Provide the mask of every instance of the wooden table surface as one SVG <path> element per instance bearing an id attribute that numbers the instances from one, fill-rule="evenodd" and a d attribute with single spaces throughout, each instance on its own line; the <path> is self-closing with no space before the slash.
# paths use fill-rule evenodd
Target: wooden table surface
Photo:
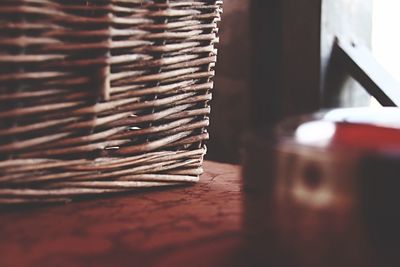
<path id="1" fill-rule="evenodd" d="M 7 210 L 0 211 L 0 267 L 10 266 L 231 266 L 241 248 L 243 236 L 241 224 L 242 210 L 242 197 L 240 185 L 240 167 L 210 162 L 204 162 L 205 173 L 197 185 L 146 192 L 140 192 L 97 199 L 85 200 L 64 205 Z"/>

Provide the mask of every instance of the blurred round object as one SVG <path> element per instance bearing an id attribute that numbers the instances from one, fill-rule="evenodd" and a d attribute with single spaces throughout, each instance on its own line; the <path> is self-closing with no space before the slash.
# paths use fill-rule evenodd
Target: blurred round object
<path id="1" fill-rule="evenodd" d="M 400 218 L 397 206 L 400 201 L 400 195 L 396 192 L 400 186 L 400 108 L 346 108 L 320 112 L 287 120 L 278 126 L 275 136 L 276 142 L 272 150 L 275 162 L 273 199 L 275 206 L 274 220 L 279 242 L 292 253 L 293 262 L 298 266 L 368 266 L 371 262 L 378 263 L 384 258 L 395 262 L 393 255 L 400 255 L 400 246 L 396 245 L 400 239 Z"/>

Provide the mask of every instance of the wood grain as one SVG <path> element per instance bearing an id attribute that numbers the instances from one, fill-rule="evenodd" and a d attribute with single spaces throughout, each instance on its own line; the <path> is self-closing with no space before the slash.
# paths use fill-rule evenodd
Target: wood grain
<path id="1" fill-rule="evenodd" d="M 25 208 L 13 211 L 2 210 L 0 214 L 0 266 L 231 266 L 241 242 L 241 218 L 242 214 L 240 182 L 240 168 L 232 165 L 204 162 L 206 173 L 202 175 L 199 183 L 193 186 L 164 190 L 159 190 L 93 200 L 87 200 L 70 204 L 29 209 Z"/>

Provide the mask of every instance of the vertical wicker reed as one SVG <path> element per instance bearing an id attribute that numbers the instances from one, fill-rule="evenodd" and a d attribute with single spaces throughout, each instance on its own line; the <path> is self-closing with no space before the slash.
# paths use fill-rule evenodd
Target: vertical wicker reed
<path id="1" fill-rule="evenodd" d="M 50 202 L 66 200 L 76 196 L 126 191 L 141 187 L 164 186 L 198 181 L 205 149 L 203 142 L 209 137 L 205 128 L 208 124 L 209 105 L 216 58 L 217 24 L 220 18 L 222 1 L 200 0 L 70 0 L 1 0 L 0 5 L 0 203 Z"/>

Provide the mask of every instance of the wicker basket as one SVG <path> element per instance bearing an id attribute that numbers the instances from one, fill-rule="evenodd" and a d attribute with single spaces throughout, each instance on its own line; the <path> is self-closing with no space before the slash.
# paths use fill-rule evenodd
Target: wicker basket
<path id="1" fill-rule="evenodd" d="M 77 196 L 122 192 L 145 187 L 164 186 L 196 182 L 202 171 L 201 166 L 205 151 L 204 140 L 209 139 L 206 130 L 210 109 L 208 102 L 211 98 L 213 70 L 216 61 L 217 23 L 220 18 L 222 1 L 200 0 L 32 0 L 0 0 L 0 204 L 66 201 Z"/>

